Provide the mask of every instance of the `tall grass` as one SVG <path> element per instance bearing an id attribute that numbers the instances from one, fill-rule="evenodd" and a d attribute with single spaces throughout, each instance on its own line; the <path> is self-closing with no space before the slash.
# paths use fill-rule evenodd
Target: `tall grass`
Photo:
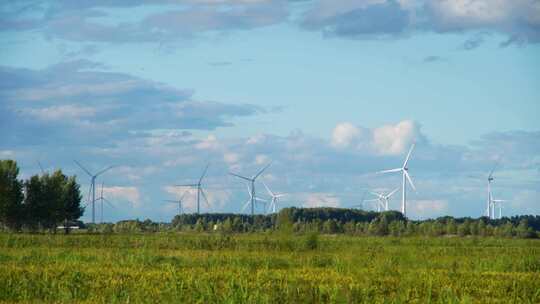
<path id="1" fill-rule="evenodd" d="M 476 303 L 480 302 L 503 303 L 540 303 L 540 242 L 534 240 L 437 238 L 359 238 L 343 236 L 331 237 L 319 236 L 245 235 L 162 234 L 140 235 L 42 235 L 0 234 L 0 302 L 26 302 L 147 303 L 336 303 Z"/>

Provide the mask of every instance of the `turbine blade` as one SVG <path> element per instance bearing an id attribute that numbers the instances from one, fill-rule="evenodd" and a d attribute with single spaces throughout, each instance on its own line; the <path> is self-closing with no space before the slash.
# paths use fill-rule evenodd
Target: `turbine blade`
<path id="1" fill-rule="evenodd" d="M 203 189 L 201 188 L 200 190 L 203 197 L 208 207 L 210 207 L 210 205 L 207 197 Z"/>
<path id="2" fill-rule="evenodd" d="M 184 198 L 188 192 L 189 191 L 184 191 L 182 195 L 180 196 L 179 200 L 180 202 L 183 201 Z"/>
<path id="3" fill-rule="evenodd" d="M 100 175 L 113 168 L 115 166 L 110 166 L 102 170 L 95 174 L 96 177 Z"/>
<path id="4" fill-rule="evenodd" d="M 88 195 L 87 200 L 87 205 L 91 204 L 92 194 L 93 186 L 92 182 L 89 187 Z"/>
<path id="5" fill-rule="evenodd" d="M 251 188 L 248 183 L 246 186 L 247 187 L 247 191 L 250 197 L 251 200 L 252 195 Z"/>
<path id="6" fill-rule="evenodd" d="M 412 188 L 416 191 L 416 186 L 415 188 L 414 184 L 407 171 L 404 171 L 404 173 L 408 181 Z"/>
<path id="7" fill-rule="evenodd" d="M 404 170 L 401 168 L 395 168 L 397 169 L 392 169 L 388 170 L 378 171 L 377 174 L 380 174 L 389 173 L 400 172 Z"/>
<path id="8" fill-rule="evenodd" d="M 242 176 L 231 172 L 229 172 L 229 174 L 237 177 L 251 182 L 253 180 L 247 177 Z"/>
<path id="9" fill-rule="evenodd" d="M 492 178 L 494 172 L 497 167 L 498 167 L 499 163 L 498 161 L 490 172 L 488 176 L 488 179 Z"/>
<path id="10" fill-rule="evenodd" d="M 91 177 L 93 177 L 93 175 L 88 171 L 90 170 L 88 170 L 77 161 L 75 160 L 73 161 L 84 171 Z"/>
<path id="11" fill-rule="evenodd" d="M 180 184 L 176 185 L 173 186 L 177 187 L 195 187 L 199 185 L 197 184 Z"/>
<path id="12" fill-rule="evenodd" d="M 282 193 L 280 194 L 274 195 L 275 198 L 278 198 L 283 197 L 287 195 L 287 193 Z"/>
<path id="13" fill-rule="evenodd" d="M 45 172 L 40 161 L 38 160 L 37 162 L 39 166 L 40 170 L 42 174 L 45 174 Z"/>
<path id="14" fill-rule="evenodd" d="M 373 191 L 369 191 L 370 193 L 376 196 L 380 197 L 382 195 L 378 193 Z"/>
<path id="15" fill-rule="evenodd" d="M 403 166 L 403 168 L 406 168 L 411 155 L 413 150 L 414 150 L 415 144 L 414 142 L 410 148 L 404 163 Z"/>
<path id="16" fill-rule="evenodd" d="M 253 180 L 254 180 L 262 174 L 272 163 L 271 161 L 270 163 L 269 163 L 256 174 L 253 178 Z"/>
<path id="17" fill-rule="evenodd" d="M 248 200 L 244 205 L 242 209 L 241 208 L 241 212 L 244 212 L 247 207 L 248 207 L 251 202 L 251 200 Z"/>
<path id="18" fill-rule="evenodd" d="M 399 187 L 397 188 L 387 195 L 387 198 L 389 198 L 399 190 L 400 188 Z"/>
<path id="19" fill-rule="evenodd" d="M 274 194 L 268 187 L 264 181 L 262 182 L 267 191 L 269 195 L 273 197 L 275 196 Z"/>
<path id="20" fill-rule="evenodd" d="M 108 205 L 115 209 L 117 208 L 108 200 L 104 198 L 102 198 Z"/>
<path id="21" fill-rule="evenodd" d="M 256 197 L 255 200 L 258 201 L 264 202 L 268 202 L 269 201 L 261 198 Z"/>
<path id="22" fill-rule="evenodd" d="M 199 184 L 201 183 L 207 172 L 208 168 L 210 164 L 208 163 L 205 168 L 199 180 Z"/>

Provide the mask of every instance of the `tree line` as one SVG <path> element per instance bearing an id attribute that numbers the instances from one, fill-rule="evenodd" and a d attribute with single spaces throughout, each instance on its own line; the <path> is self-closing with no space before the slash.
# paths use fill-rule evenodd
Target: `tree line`
<path id="1" fill-rule="evenodd" d="M 135 220 L 128 220 L 115 223 L 88 225 L 89 231 L 97 233 L 145 233 L 168 232 L 233 233 L 283 233 L 310 234 L 314 233 L 333 234 L 343 234 L 361 236 L 454 236 L 459 237 L 476 236 L 480 237 L 537 238 L 540 232 L 540 216 L 518 216 L 494 220 L 484 217 L 476 219 L 468 218 L 454 218 L 448 216 L 430 220 L 414 221 L 408 220 L 399 212 L 395 211 L 377 212 L 352 209 L 326 208 L 293 208 L 284 208 L 276 214 L 262 215 L 250 215 L 226 213 L 220 214 L 183 214 L 175 216 L 170 223 L 157 223 L 148 219 L 143 221 Z"/>
<path id="2" fill-rule="evenodd" d="M 81 198 L 80 187 L 77 183 L 75 176 L 68 177 L 60 170 L 56 170 L 52 174 L 46 173 L 32 176 L 26 180 L 19 180 L 19 168 L 16 162 L 12 160 L 0 160 L 0 225 L 6 229 L 18 231 L 23 229 L 32 231 L 45 230 L 56 231 L 57 225 L 63 225 L 67 234 L 71 224 L 82 216 L 84 209 L 81 205 Z"/>

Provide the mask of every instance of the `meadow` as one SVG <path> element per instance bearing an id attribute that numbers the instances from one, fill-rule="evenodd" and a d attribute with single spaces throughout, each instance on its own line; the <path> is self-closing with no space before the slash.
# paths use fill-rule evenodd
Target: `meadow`
<path id="1" fill-rule="evenodd" d="M 342 235 L 241 234 L 167 233 L 141 234 L 79 234 L 63 235 L 41 234 L 5 234 L 0 234 L 0 302 L 61 303 L 321 303 L 540 303 L 540 241 L 532 239 L 433 237 L 357 237 Z"/>

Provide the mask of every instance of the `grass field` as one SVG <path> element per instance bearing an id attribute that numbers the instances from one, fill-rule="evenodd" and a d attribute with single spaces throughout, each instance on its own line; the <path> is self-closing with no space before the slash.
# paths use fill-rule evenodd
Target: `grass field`
<path id="1" fill-rule="evenodd" d="M 182 303 L 324 303 L 328 302 L 379 303 L 540 303 L 540 242 L 535 240 L 477 238 L 389 238 L 336 236 L 232 235 L 172 234 L 122 235 L 44 235 L 0 234 L 0 302 L 157 303 L 169 302 Z"/>

